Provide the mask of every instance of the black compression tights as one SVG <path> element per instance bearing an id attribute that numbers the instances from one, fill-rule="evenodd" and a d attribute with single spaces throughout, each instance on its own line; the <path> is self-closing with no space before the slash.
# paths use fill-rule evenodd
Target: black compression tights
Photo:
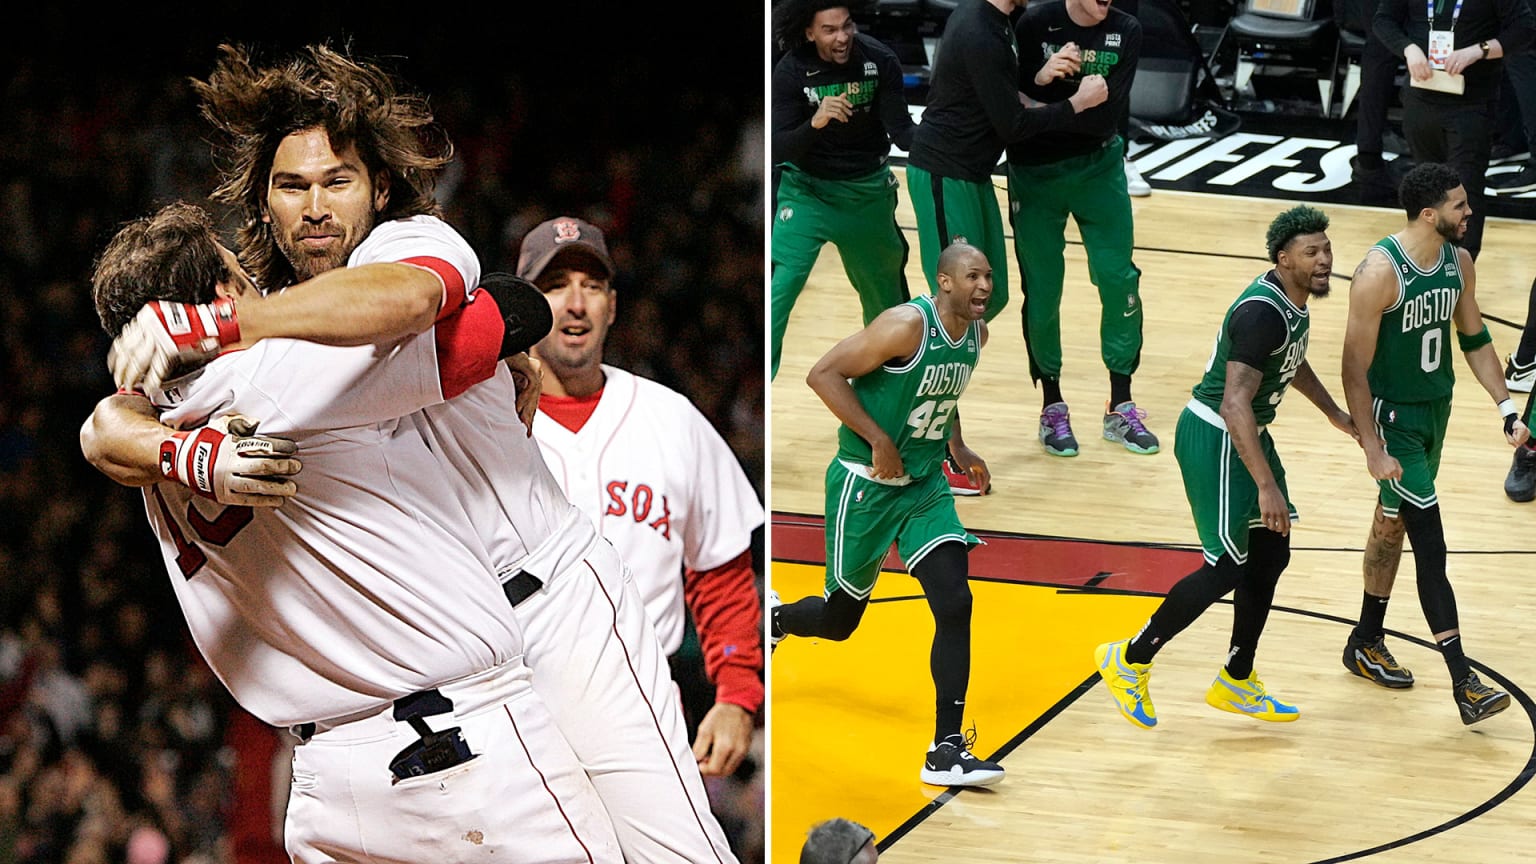
<path id="1" fill-rule="evenodd" d="M 968 548 L 963 542 L 945 542 L 933 549 L 912 568 L 912 574 L 921 584 L 935 621 L 935 631 L 930 658 L 930 669 L 935 684 L 936 708 L 935 743 L 961 731 L 970 668 L 972 595 L 968 583 Z"/>
<path id="2" fill-rule="evenodd" d="M 1399 510 L 1406 534 L 1414 553 L 1418 593 L 1426 621 L 1433 635 L 1459 629 L 1458 614 L 1453 591 L 1446 572 L 1447 552 L 1441 515 L 1438 504 L 1424 510 L 1405 504 Z"/>
<path id="3" fill-rule="evenodd" d="M 970 627 L 972 598 L 967 579 L 967 546 L 959 542 L 946 542 L 933 549 L 912 568 L 912 574 L 921 584 L 935 622 L 935 632 L 930 657 L 930 670 L 935 684 L 936 704 L 935 741 L 960 732 L 968 683 L 971 651 Z M 779 607 L 776 617 L 777 627 L 786 634 L 817 637 L 838 641 L 846 640 L 857 627 L 868 605 L 868 599 L 858 600 L 839 588 L 825 597 L 810 597 Z"/>
<path id="4" fill-rule="evenodd" d="M 1249 536 L 1249 560 L 1240 566 L 1228 555 L 1224 555 L 1213 565 L 1208 563 L 1182 579 L 1174 586 L 1126 651 L 1126 660 L 1137 663 L 1149 662 L 1167 642 L 1194 622 L 1213 604 L 1227 594 L 1235 592 L 1231 655 L 1226 669 L 1234 677 L 1245 678 L 1251 673 L 1253 655 L 1265 625 L 1278 579 L 1288 564 L 1290 555 L 1288 538 L 1263 528 L 1251 530 Z"/>

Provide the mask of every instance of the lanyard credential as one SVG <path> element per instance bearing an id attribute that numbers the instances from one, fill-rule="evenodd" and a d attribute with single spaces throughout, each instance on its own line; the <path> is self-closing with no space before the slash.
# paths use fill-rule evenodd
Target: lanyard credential
<path id="1" fill-rule="evenodd" d="M 1433 69 L 1443 69 L 1454 47 L 1454 29 L 1462 8 L 1463 0 L 1456 0 L 1451 17 L 1450 27 L 1445 30 L 1436 30 L 1435 11 L 1436 0 L 1426 0 L 1426 12 L 1429 24 L 1428 43 L 1428 60 Z"/>
<path id="2" fill-rule="evenodd" d="M 1436 17 L 1435 10 L 1436 0 L 1426 0 L 1426 16 L 1431 30 L 1435 30 Z M 1450 30 L 1454 31 L 1455 24 L 1459 18 L 1463 3 L 1463 0 L 1456 0 L 1453 10 L 1451 21 Z"/>

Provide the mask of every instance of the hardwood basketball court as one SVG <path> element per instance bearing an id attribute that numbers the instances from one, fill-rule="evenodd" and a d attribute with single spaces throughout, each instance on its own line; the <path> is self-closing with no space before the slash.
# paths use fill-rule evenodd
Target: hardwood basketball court
<path id="1" fill-rule="evenodd" d="M 794 862 L 810 824 L 837 815 L 864 822 L 880 837 L 882 861 L 1176 862 L 1271 861 L 1487 862 L 1523 860 L 1536 817 L 1536 710 L 1530 610 L 1536 609 L 1536 505 L 1512 505 L 1501 492 L 1510 457 L 1494 407 L 1461 360 L 1439 489 L 1466 651 L 1487 682 L 1511 691 L 1516 703 L 1475 728 L 1462 726 L 1420 610 L 1408 554 L 1387 619 L 1390 647 L 1419 680 L 1410 691 L 1387 691 L 1345 672 L 1339 657 L 1361 600 L 1360 551 L 1370 522 L 1375 488 L 1360 450 L 1300 395 L 1289 395 L 1272 428 L 1301 518 L 1255 666 L 1269 688 L 1303 711 L 1295 724 L 1267 724 L 1210 709 L 1202 697 L 1226 655 L 1232 607 L 1221 602 L 1159 654 L 1150 684 L 1160 726 L 1143 731 L 1120 719 L 1093 668 L 1094 645 L 1134 634 L 1171 583 L 1199 565 L 1199 550 L 1172 449 L 1175 420 L 1209 357 L 1221 318 L 1239 291 L 1267 268 L 1263 236 L 1269 221 L 1292 201 L 1159 190 L 1134 202 L 1146 339 L 1134 394 L 1164 446 L 1156 456 L 1134 455 L 1098 436 L 1109 383 L 1098 354 L 1098 300 L 1070 222 L 1063 320 L 1064 388 L 1082 453 L 1073 459 L 1046 455 L 1035 437 L 1041 400 L 1028 375 L 1017 302 L 1018 266 L 1009 259 L 1011 302 L 992 323 L 990 342 L 961 404 L 967 442 L 990 463 L 994 494 L 956 501 L 962 520 L 987 543 L 972 552 L 974 658 L 966 724 L 976 723 L 979 755 L 1001 754 L 1008 778 L 990 789 L 955 791 L 921 785 L 916 776 L 932 732 L 933 692 L 927 662 L 933 624 L 917 584 L 891 559 L 859 631 L 845 643 L 789 637 L 771 657 L 771 861 Z M 781 371 L 771 388 L 772 585 L 786 602 L 821 591 L 822 477 L 835 448 L 836 421 L 803 382 L 814 359 L 860 326 L 858 303 L 829 245 L 791 317 Z M 1312 302 L 1309 361 L 1342 406 L 1339 367 L 1350 275 L 1370 244 L 1403 226 L 1400 211 L 1320 203 L 1331 219 L 1335 274 L 1333 296 Z M 1477 295 L 1502 358 L 1516 345 L 1536 264 L 1536 230 L 1529 221 L 1490 219 L 1477 269 Z M 905 187 L 896 216 L 914 247 L 907 271 L 913 293 L 925 290 Z"/>

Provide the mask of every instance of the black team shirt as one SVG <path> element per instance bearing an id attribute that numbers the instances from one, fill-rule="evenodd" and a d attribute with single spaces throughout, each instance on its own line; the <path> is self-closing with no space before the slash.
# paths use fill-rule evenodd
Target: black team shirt
<path id="1" fill-rule="evenodd" d="M 1020 164 L 1042 164 L 1097 151 L 1120 131 L 1120 120 L 1127 107 L 1141 49 L 1142 31 L 1137 18 L 1112 6 L 1106 19 L 1094 27 L 1084 27 L 1072 21 L 1063 0 L 1045 2 L 1031 2 L 1018 24 L 1016 34 L 1020 52 L 1019 89 L 1038 101 L 1053 103 L 1065 101 L 1076 92 L 1083 76 L 1097 74 L 1105 76 L 1109 92 L 1106 102 L 1080 113 L 1068 127 L 1049 131 L 1007 149 L 1008 161 Z M 1079 47 L 1082 59 L 1080 73 L 1054 80 L 1042 88 L 1033 79 L 1049 58 L 1070 41 Z"/>
<path id="2" fill-rule="evenodd" d="M 988 183 L 1007 145 L 1047 131 L 1068 127 L 1075 115 L 1070 104 L 1064 102 L 1043 108 L 1026 109 L 1018 101 L 1019 51 L 1010 17 L 984 0 L 963 0 L 948 18 L 934 64 L 927 103 L 913 141 L 909 163 L 937 177 L 947 177 L 977 183 Z"/>
<path id="3" fill-rule="evenodd" d="M 786 54 L 775 67 L 772 79 L 772 150 L 774 165 L 789 163 L 815 178 L 844 181 L 870 175 L 887 163 L 892 141 L 903 150 L 910 149 L 914 124 L 905 102 L 902 71 L 894 52 L 874 38 L 856 33 L 847 63 L 836 65 L 821 59 L 812 42 L 806 42 Z M 854 111 L 848 123 L 834 120 L 818 131 L 809 124 L 823 98 L 839 94 L 847 95 Z"/>

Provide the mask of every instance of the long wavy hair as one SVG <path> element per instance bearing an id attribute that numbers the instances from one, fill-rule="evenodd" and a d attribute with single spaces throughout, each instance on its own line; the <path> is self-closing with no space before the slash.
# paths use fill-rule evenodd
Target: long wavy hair
<path id="1" fill-rule="evenodd" d="M 307 46 L 285 61 L 261 68 L 254 63 L 248 48 L 221 44 L 221 56 L 209 78 L 190 82 L 201 101 L 201 114 L 215 128 L 214 157 L 221 181 L 212 198 L 237 207 L 242 219 L 237 235 L 242 263 L 264 290 L 283 287 L 297 280 L 294 269 L 277 245 L 274 226 L 264 221 L 269 175 L 278 145 L 292 133 L 323 128 L 336 151 L 353 145 L 376 185 L 389 182 L 388 204 L 376 217 L 381 221 L 423 214 L 442 215 L 433 194 L 438 174 L 453 158 L 453 144 L 435 120 L 426 98 L 410 91 L 383 68 L 322 44 Z"/>

